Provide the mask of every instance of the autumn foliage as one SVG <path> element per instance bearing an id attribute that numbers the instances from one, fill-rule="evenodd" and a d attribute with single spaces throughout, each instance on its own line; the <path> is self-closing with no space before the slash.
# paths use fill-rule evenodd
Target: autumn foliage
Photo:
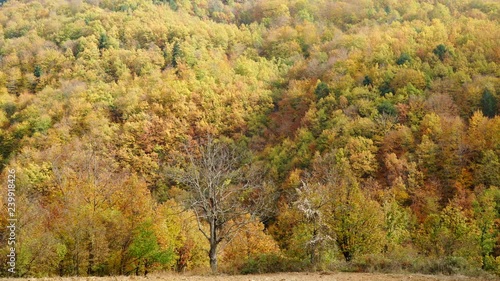
<path id="1" fill-rule="evenodd" d="M 140 274 L 164 270 L 209 270 L 209 257 L 219 256 L 219 271 L 248 273 L 293 270 L 403 270 L 430 273 L 500 274 L 500 4 L 492 0 L 421 1 L 365 0 L 348 1 L 304 0 L 70 0 L 8 0 L 0 6 L 0 169 L 2 184 L 0 218 L 0 274 L 7 276 L 7 170 L 16 169 L 18 229 L 16 277 L 119 275 Z M 219 168 L 203 161 L 203 146 L 208 140 L 229 146 L 238 161 Z M 194 162 L 214 173 L 215 178 L 222 169 L 226 177 L 210 188 L 216 197 L 204 197 L 205 188 L 179 176 L 204 171 L 191 167 Z M 214 248 L 206 235 L 211 223 L 225 234 Z M 194 204 L 196 198 L 207 199 L 201 204 Z"/>

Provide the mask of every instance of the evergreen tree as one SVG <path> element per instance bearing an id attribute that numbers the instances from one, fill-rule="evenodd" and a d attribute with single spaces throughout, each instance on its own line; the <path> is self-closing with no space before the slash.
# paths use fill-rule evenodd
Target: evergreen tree
<path id="1" fill-rule="evenodd" d="M 176 41 L 173 47 L 172 54 L 172 66 L 177 67 L 179 58 L 181 55 L 181 51 L 180 44 L 177 42 Z"/>
<path id="2" fill-rule="evenodd" d="M 325 97 L 329 95 L 330 91 L 330 90 L 327 84 L 323 82 L 320 82 L 316 87 L 315 91 L 314 92 L 318 100 Z"/>
<path id="3" fill-rule="evenodd" d="M 446 55 L 448 52 L 448 51 L 447 47 L 443 44 L 439 44 L 433 51 L 434 54 L 437 55 L 440 60 L 443 61 L 446 56 Z"/>
<path id="4" fill-rule="evenodd" d="M 99 38 L 99 42 L 98 46 L 100 50 L 105 49 L 109 47 L 109 39 L 107 35 L 103 33 L 102 33 Z"/>
<path id="5" fill-rule="evenodd" d="M 40 65 L 36 65 L 34 69 L 34 75 L 36 78 L 40 78 L 42 76 L 43 72 L 42 67 Z"/>
<path id="6" fill-rule="evenodd" d="M 483 93 L 481 100 L 481 106 L 483 114 L 488 117 L 493 118 L 497 113 L 497 101 L 495 97 L 493 96 L 489 90 L 485 90 Z"/>
<path id="7" fill-rule="evenodd" d="M 398 58 L 396 62 L 398 65 L 402 65 L 411 60 L 411 59 L 410 55 L 406 53 L 402 53 L 399 58 Z"/>

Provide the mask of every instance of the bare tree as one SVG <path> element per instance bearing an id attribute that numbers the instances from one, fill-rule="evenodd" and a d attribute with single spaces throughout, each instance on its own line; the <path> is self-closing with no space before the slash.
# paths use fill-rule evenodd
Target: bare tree
<path id="1" fill-rule="evenodd" d="M 222 241 L 228 241 L 243 227 L 254 220 L 256 216 L 261 214 L 266 206 L 266 197 L 264 185 L 259 183 L 258 179 L 263 177 L 248 165 L 242 165 L 242 155 L 233 147 L 220 141 L 215 140 L 209 137 L 206 142 L 198 147 L 186 147 L 186 163 L 180 167 L 167 167 L 167 177 L 186 187 L 190 194 L 188 205 L 196 215 L 199 229 L 208 241 L 210 246 L 208 253 L 212 273 L 217 273 L 217 250 Z M 244 216 L 248 214 L 252 216 Z"/>
<path id="2" fill-rule="evenodd" d="M 306 222 L 312 225 L 312 237 L 306 244 L 309 251 L 311 265 L 316 266 L 321 263 L 322 254 L 328 243 L 335 240 L 330 235 L 331 231 L 323 216 L 328 215 L 327 209 L 332 203 L 331 192 L 331 187 L 328 185 L 323 185 L 319 183 L 315 184 L 310 184 L 306 182 L 302 181 L 302 186 L 297 189 L 298 200 L 295 203 L 296 208 L 301 212 L 306 220 Z"/>

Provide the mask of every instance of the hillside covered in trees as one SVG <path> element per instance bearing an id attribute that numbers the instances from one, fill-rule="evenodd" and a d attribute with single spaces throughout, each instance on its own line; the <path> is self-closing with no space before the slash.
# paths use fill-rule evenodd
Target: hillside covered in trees
<path id="1" fill-rule="evenodd" d="M 156 270 L 215 270 L 233 273 L 312 270 L 401 271 L 436 273 L 500 274 L 500 2 L 493 0 L 9 0 L 0 6 L 0 157 L 2 180 L 0 224 L 0 275 L 22 276 L 146 274 Z M 16 196 L 16 274 L 8 273 L 9 235 L 8 198 Z M 8 175 L 15 173 L 15 194 L 7 193 Z"/>

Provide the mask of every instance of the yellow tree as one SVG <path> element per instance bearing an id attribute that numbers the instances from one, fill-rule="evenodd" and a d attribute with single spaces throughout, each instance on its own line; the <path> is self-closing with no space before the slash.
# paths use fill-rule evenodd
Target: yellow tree
<path id="1" fill-rule="evenodd" d="M 230 270 L 236 272 L 242 269 L 242 268 L 249 260 L 257 258 L 262 255 L 269 254 L 279 254 L 279 248 L 277 244 L 270 235 L 266 234 L 264 230 L 264 224 L 254 218 L 253 221 L 242 227 L 240 231 L 234 235 L 234 236 L 224 248 L 221 255 L 221 259 L 225 262 L 225 267 Z M 237 224 L 241 220 L 252 220 L 247 215 L 242 218 L 237 218 L 233 221 L 229 224 Z"/>
<path id="2" fill-rule="evenodd" d="M 380 251 L 384 243 L 383 238 L 383 214 L 380 205 L 365 194 L 360 188 L 357 180 L 352 171 L 346 154 L 342 148 L 315 159 L 314 172 L 312 178 L 307 180 L 311 185 L 304 185 L 299 195 L 303 197 L 299 202 L 298 206 L 306 216 L 316 225 L 311 241 L 317 242 L 321 240 L 332 240 L 346 261 L 350 261 L 357 256 Z"/>

